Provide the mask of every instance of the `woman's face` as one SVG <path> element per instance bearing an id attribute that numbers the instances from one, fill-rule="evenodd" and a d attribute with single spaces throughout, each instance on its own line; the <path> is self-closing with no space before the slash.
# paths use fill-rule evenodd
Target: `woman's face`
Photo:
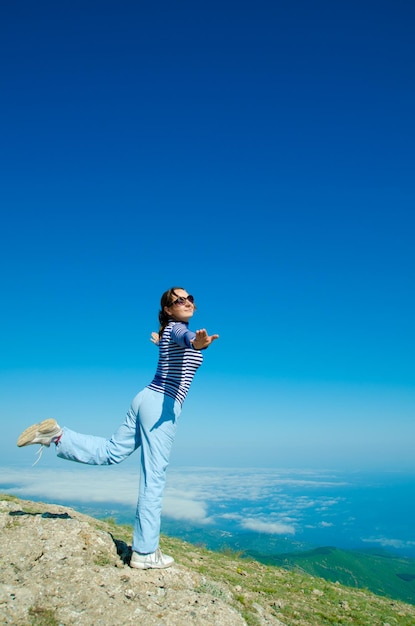
<path id="1" fill-rule="evenodd" d="M 185 290 L 181 289 L 176 289 L 174 293 L 173 298 L 172 304 L 168 306 L 164 307 L 165 312 L 173 319 L 176 321 L 187 322 L 193 316 L 195 308 L 194 303 L 187 299 L 189 295 Z"/>

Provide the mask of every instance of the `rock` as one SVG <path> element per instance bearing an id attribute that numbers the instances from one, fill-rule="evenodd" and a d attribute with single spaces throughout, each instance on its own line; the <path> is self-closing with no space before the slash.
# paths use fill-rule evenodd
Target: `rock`
<path id="1" fill-rule="evenodd" d="M 24 626 L 32 623 L 71 626 L 108 626 L 134 624 L 165 626 L 201 625 L 243 626 L 247 623 L 231 604 L 232 598 L 224 593 L 217 593 L 218 583 L 210 583 L 205 577 L 178 564 L 165 570 L 134 570 L 127 565 L 131 548 L 122 542 L 114 539 L 111 534 L 98 528 L 95 520 L 66 507 L 28 503 L 21 501 L 0 501 L 0 525 L 1 533 L 0 556 L 1 563 L 0 582 L 0 623 Z M 213 596 L 209 589 L 217 590 Z"/>

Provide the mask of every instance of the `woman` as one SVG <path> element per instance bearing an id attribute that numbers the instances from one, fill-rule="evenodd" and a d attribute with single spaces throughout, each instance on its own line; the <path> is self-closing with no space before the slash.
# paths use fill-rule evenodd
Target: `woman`
<path id="1" fill-rule="evenodd" d="M 159 547 L 159 541 L 162 500 L 166 477 L 166 471 L 181 409 L 196 371 L 203 361 L 202 351 L 220 336 L 209 335 L 205 329 L 193 332 L 188 329 L 188 323 L 195 310 L 194 298 L 181 287 L 173 287 L 162 295 L 159 316 L 160 328 L 158 333 L 152 333 L 152 341 L 159 346 L 159 358 L 156 373 L 152 382 L 135 397 L 124 422 L 109 439 L 81 434 L 59 426 L 54 419 L 48 419 L 25 430 L 20 436 L 17 443 L 19 447 L 34 444 L 48 445 L 56 443 L 57 454 L 60 458 L 93 465 L 109 465 L 121 462 L 139 447 L 141 452 L 139 494 L 133 535 L 131 567 L 142 569 L 165 568 L 173 565 L 174 559 L 162 553 Z"/>

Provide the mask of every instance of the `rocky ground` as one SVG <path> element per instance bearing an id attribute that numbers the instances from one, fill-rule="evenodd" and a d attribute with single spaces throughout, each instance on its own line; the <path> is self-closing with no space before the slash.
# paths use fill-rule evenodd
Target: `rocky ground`
<path id="1" fill-rule="evenodd" d="M 94 526 L 91 519 L 63 506 L 35 504 L 36 511 L 31 511 L 35 503 L 21 501 L 0 501 L 1 542 L 0 547 L 0 623 L 18 625 L 38 624 L 42 625 L 113 626 L 117 624 L 136 624 L 164 626 L 202 625 L 241 626 L 247 623 L 226 600 L 228 593 L 225 589 L 219 598 L 206 591 L 210 585 L 205 577 L 179 565 L 163 570 L 133 570 L 127 565 L 130 554 L 127 544 L 113 539 L 111 534 Z"/>

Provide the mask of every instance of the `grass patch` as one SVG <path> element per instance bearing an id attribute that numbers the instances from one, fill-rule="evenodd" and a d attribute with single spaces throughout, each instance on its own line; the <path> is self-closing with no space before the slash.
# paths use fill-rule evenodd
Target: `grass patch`
<path id="1" fill-rule="evenodd" d="M 55 613 L 53 610 L 37 606 L 33 607 L 30 607 L 28 612 L 31 626 L 59 626 L 60 624 L 59 620 L 55 617 Z"/>
<path id="2" fill-rule="evenodd" d="M 215 583 L 211 581 L 205 581 L 195 589 L 199 593 L 204 593 L 225 601 L 227 600 L 227 595 L 225 591 L 219 586 Z"/>
<path id="3" fill-rule="evenodd" d="M 16 497 L 12 495 L 0 493 L 0 500 L 14 502 L 19 502 L 19 498 Z"/>

